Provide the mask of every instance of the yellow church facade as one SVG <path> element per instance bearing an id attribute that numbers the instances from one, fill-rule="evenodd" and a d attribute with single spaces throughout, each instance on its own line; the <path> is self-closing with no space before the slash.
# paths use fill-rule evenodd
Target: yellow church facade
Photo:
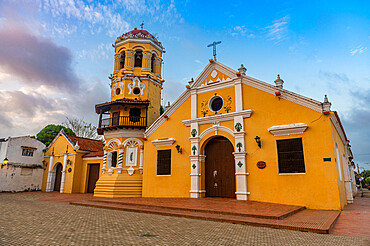
<path id="1" fill-rule="evenodd" d="M 99 178 L 94 189 L 94 197 L 175 197 L 201 199 L 208 197 L 221 197 L 233 199 L 300 205 L 313 209 L 341 210 L 347 203 L 351 203 L 355 195 L 352 156 L 349 143 L 337 113 L 329 109 L 331 105 L 326 96 L 323 103 L 283 89 L 283 80 L 278 77 L 273 84 L 263 82 L 248 76 L 243 65 L 236 70 L 230 68 L 212 59 L 195 80 L 190 82 L 178 99 L 161 114 L 160 111 L 161 91 L 165 84 L 161 74 L 163 46 L 156 38 L 147 31 L 135 29 L 118 37 L 115 43 L 115 53 L 114 72 L 110 77 L 111 83 L 111 101 L 95 105 L 96 112 L 99 116 L 98 133 L 103 135 L 106 141 L 101 159 Z M 80 184 L 68 189 L 74 192 L 86 192 L 87 161 L 79 174 L 81 178 Z"/>
<path id="2" fill-rule="evenodd" d="M 51 143 L 47 147 L 44 156 L 44 170 L 42 184 L 42 191 L 50 192 L 53 191 L 57 191 L 61 193 L 93 193 L 96 182 L 100 177 L 103 159 L 103 145 L 102 141 L 67 135 L 62 129 Z"/>

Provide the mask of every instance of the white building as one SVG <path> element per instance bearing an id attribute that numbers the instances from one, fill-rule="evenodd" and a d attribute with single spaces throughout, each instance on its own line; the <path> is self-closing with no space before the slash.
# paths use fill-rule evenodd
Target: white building
<path id="1" fill-rule="evenodd" d="M 45 145 L 39 141 L 28 136 L 22 136 L 18 137 L 10 137 L 7 139 L 0 139 L 0 192 L 7 191 L 13 192 L 24 191 L 41 190 L 43 171 L 43 161 Z"/>

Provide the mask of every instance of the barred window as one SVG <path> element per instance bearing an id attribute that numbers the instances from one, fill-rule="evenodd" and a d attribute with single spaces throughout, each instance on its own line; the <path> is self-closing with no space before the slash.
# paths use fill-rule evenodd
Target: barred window
<path id="1" fill-rule="evenodd" d="M 158 150 L 157 153 L 157 175 L 170 175 L 171 173 L 171 150 Z"/>
<path id="2" fill-rule="evenodd" d="M 302 138 L 296 138 L 294 139 L 277 140 L 278 161 L 279 169 L 279 173 L 305 173 L 305 168 L 303 151 Z"/>
<path id="3" fill-rule="evenodd" d="M 34 149 L 27 148 L 23 148 L 22 151 L 22 156 L 33 156 Z"/>

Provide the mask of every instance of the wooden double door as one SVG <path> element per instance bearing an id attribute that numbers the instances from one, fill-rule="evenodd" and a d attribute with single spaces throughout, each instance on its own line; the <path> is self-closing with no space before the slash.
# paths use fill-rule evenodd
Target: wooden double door
<path id="1" fill-rule="evenodd" d="M 99 177 L 100 168 L 100 164 L 89 164 L 89 177 L 88 182 L 87 193 L 93 193 L 95 188 L 96 182 L 98 181 Z"/>
<path id="2" fill-rule="evenodd" d="M 235 190 L 236 192 L 235 177 L 235 163 L 233 154 L 234 150 L 233 146 L 227 138 L 223 137 L 215 137 L 208 142 L 205 148 L 205 153 L 206 157 L 205 164 L 205 174 L 206 196 L 209 197 L 219 197 L 236 198 Z"/>

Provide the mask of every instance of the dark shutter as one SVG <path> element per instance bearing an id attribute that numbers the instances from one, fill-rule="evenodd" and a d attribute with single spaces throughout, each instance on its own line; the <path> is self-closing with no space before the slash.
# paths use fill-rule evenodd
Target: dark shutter
<path id="1" fill-rule="evenodd" d="M 115 151 L 116 152 L 112 152 L 112 156 L 111 167 L 116 167 L 117 165 L 117 152 Z"/>
<path id="2" fill-rule="evenodd" d="M 171 173 L 171 150 L 158 150 L 157 153 L 157 175 L 170 175 Z"/>
<path id="3" fill-rule="evenodd" d="M 305 168 L 303 151 L 302 138 L 297 138 L 295 139 L 277 140 L 278 159 L 279 169 L 279 173 L 305 173 Z"/>

